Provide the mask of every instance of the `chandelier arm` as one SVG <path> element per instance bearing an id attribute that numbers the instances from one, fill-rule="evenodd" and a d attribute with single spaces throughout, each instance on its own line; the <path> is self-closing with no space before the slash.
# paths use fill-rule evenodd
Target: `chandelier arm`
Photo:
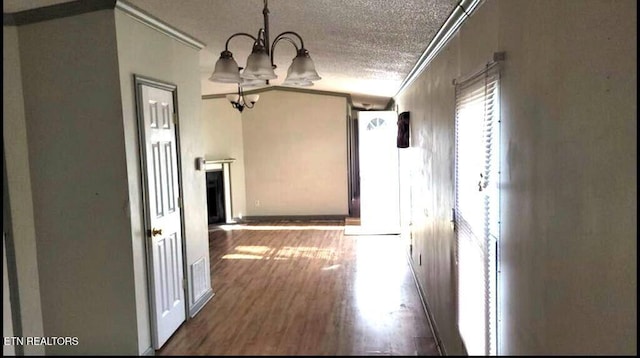
<path id="1" fill-rule="evenodd" d="M 251 103 L 253 102 L 246 103 L 245 101 L 244 107 L 249 108 L 247 109 L 251 109 L 255 106 L 255 102 Z"/>
<path id="2" fill-rule="evenodd" d="M 251 38 L 254 42 L 254 43 L 258 41 L 259 40 L 255 37 L 247 33 L 235 33 L 228 38 L 225 44 L 225 51 L 228 51 L 228 46 L 231 39 L 238 36 L 245 36 Z"/>
<path id="3" fill-rule="evenodd" d="M 238 101 L 236 107 L 241 113 L 244 108 L 252 109 L 255 105 L 255 101 L 254 103 L 246 100 L 244 91 L 241 85 L 239 83 L 238 85 L 238 96 L 239 94 Z"/>
<path id="4" fill-rule="evenodd" d="M 239 83 L 238 85 L 239 101 L 240 105 L 244 108 L 249 108 L 249 109 L 253 108 L 253 105 L 249 106 L 247 101 L 246 100 L 244 91 L 241 85 Z"/>
<path id="5" fill-rule="evenodd" d="M 268 4 L 268 0 L 264 0 L 263 18 L 264 20 L 264 28 L 262 29 L 263 35 L 264 45 L 267 52 L 267 55 L 269 55 L 269 49 L 270 45 L 269 40 L 269 15 Z"/>
<path id="6" fill-rule="evenodd" d="M 238 95 L 237 102 L 232 100 L 230 100 L 232 107 L 237 110 L 242 111 L 240 107 L 241 107 L 241 102 L 242 98 L 241 93 L 241 88 L 239 84 L 238 85 Z"/>
<path id="7" fill-rule="evenodd" d="M 295 41 L 290 38 L 285 36 L 280 36 L 284 34 L 280 34 L 274 41 L 272 45 L 271 52 L 271 62 L 274 67 L 275 67 L 274 62 L 274 52 L 276 44 L 280 41 L 283 40 L 287 41 L 293 45 L 296 51 L 296 55 L 298 53 L 299 49 Z"/>
<path id="8" fill-rule="evenodd" d="M 293 35 L 299 39 L 300 43 L 300 48 L 304 48 L 304 43 L 302 38 L 298 33 L 291 31 L 286 31 L 276 36 L 275 38 L 277 41 L 277 39 L 286 35 Z M 275 39 L 274 42 L 275 44 Z M 272 47 L 273 49 L 273 46 Z"/>

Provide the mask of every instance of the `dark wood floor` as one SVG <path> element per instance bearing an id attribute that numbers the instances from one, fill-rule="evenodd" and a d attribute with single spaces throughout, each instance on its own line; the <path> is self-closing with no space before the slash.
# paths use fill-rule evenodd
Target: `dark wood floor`
<path id="1" fill-rule="evenodd" d="M 184 323 L 162 349 L 155 353 L 159 355 L 438 355 L 407 261 L 403 246 L 398 236 L 343 236 L 343 222 L 275 222 L 227 226 L 227 230 L 216 230 L 209 233 L 212 281 L 215 296 L 194 318 Z"/>

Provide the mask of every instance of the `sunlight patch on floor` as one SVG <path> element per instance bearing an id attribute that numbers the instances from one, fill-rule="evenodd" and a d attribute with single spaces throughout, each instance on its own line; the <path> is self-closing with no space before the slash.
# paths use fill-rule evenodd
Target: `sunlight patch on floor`
<path id="1" fill-rule="evenodd" d="M 303 258 L 306 259 L 332 260 L 336 258 L 336 251 L 333 249 L 327 249 L 315 247 L 294 247 L 286 246 L 279 249 L 273 248 L 266 246 L 238 246 L 234 248 L 234 252 L 222 256 L 222 259 L 228 260 L 231 259 L 276 260 L 286 260 Z"/>
<path id="2" fill-rule="evenodd" d="M 294 225 L 277 226 L 267 225 L 220 225 L 219 228 L 225 231 L 247 230 L 256 231 L 283 231 L 306 230 L 333 231 L 343 230 L 345 226 L 341 225 L 306 225 L 302 226 Z"/>

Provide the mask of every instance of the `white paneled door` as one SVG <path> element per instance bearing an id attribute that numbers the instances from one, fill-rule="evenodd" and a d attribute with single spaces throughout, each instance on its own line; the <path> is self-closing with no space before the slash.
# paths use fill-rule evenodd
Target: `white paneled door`
<path id="1" fill-rule="evenodd" d="M 174 95 L 172 90 L 138 82 L 138 112 L 140 116 L 141 144 L 143 148 L 143 164 L 145 180 L 148 252 L 150 277 L 152 318 L 153 323 L 152 332 L 154 349 L 159 349 L 186 319 L 185 295 L 183 277 L 182 234 L 181 209 L 179 203 L 179 184 L 176 137 Z"/>
<path id="2" fill-rule="evenodd" d="M 360 220 L 362 229 L 371 234 L 400 234 L 399 199 L 399 181 L 397 135 L 397 113 L 393 111 L 361 111 L 358 115 L 360 190 Z"/>

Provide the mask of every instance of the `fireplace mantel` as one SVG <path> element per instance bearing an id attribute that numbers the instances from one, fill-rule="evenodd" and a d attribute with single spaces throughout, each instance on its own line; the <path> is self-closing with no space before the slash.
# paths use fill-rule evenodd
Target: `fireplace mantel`
<path id="1" fill-rule="evenodd" d="M 222 164 L 230 164 L 236 161 L 236 159 L 234 158 L 224 158 L 226 159 L 209 160 L 205 159 L 204 163 L 204 167 L 206 171 L 211 170 L 221 170 L 222 168 Z"/>

